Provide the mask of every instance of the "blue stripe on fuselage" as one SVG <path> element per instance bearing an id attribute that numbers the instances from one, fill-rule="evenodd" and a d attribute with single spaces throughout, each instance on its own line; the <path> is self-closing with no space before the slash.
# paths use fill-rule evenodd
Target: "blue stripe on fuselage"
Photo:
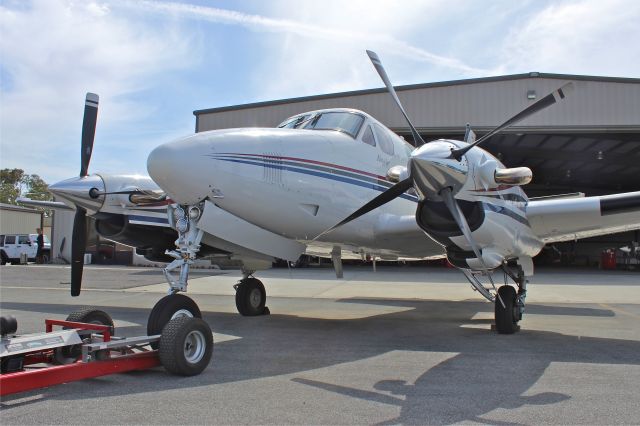
<path id="1" fill-rule="evenodd" d="M 361 181 L 323 172 L 308 169 L 276 164 L 265 163 L 240 159 L 233 159 L 219 158 L 218 160 L 223 161 L 239 163 L 290 171 L 319 177 L 333 180 L 383 192 L 390 188 L 370 183 L 366 183 Z M 403 194 L 399 197 L 412 201 L 417 202 L 417 198 L 407 194 Z"/>

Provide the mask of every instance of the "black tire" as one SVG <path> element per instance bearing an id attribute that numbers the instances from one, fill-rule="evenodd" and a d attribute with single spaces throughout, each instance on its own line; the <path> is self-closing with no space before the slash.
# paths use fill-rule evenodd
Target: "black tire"
<path id="1" fill-rule="evenodd" d="M 208 366 L 211 359 L 214 344 L 211 330 L 208 324 L 200 318 L 178 317 L 168 322 L 162 331 L 158 351 L 159 359 L 164 368 L 171 373 L 184 376 L 191 376 L 199 374 Z"/>
<path id="2" fill-rule="evenodd" d="M 498 290 L 498 294 L 501 298 L 496 297 L 495 302 L 495 317 L 496 329 L 499 334 L 512 334 L 519 330 L 518 322 L 519 318 L 517 311 L 518 308 L 516 302 L 516 291 L 511 285 L 503 285 Z M 505 306 L 503 308 L 500 298 L 503 301 Z"/>
<path id="3" fill-rule="evenodd" d="M 3 250 L 3 252 L 0 252 L 0 265 L 6 265 L 8 259 L 6 255 Z"/>
<path id="4" fill-rule="evenodd" d="M 66 321 L 79 322 L 93 324 L 106 325 L 110 327 L 110 332 L 113 337 L 115 329 L 113 320 L 107 312 L 90 307 L 83 307 L 73 312 L 67 316 Z M 54 363 L 66 365 L 74 362 L 81 356 L 81 345 L 73 345 L 54 349 Z M 105 359 L 104 353 L 97 359 Z"/>
<path id="5" fill-rule="evenodd" d="M 115 329 L 113 319 L 104 311 L 89 307 L 85 307 L 73 312 L 67 316 L 66 320 L 69 321 L 86 323 L 93 324 L 105 325 L 110 326 L 111 330 L 110 331 L 113 336 Z"/>
<path id="6" fill-rule="evenodd" d="M 0 316 L 0 335 L 2 336 L 15 334 L 17 330 L 18 325 L 17 324 L 17 319 L 11 315 L 6 316 Z"/>
<path id="7" fill-rule="evenodd" d="M 265 314 L 266 296 L 266 291 L 262 282 L 255 278 L 246 278 L 237 286 L 235 299 L 238 312 L 244 316 L 256 316 Z"/>
<path id="8" fill-rule="evenodd" d="M 159 300 L 153 308 L 149 316 L 147 326 L 147 335 L 151 336 L 160 334 L 167 323 L 171 320 L 178 316 L 184 316 L 198 318 L 202 318 L 201 312 L 196 303 L 190 298 L 181 294 L 175 294 L 166 296 Z M 155 347 L 158 345 L 151 345 Z"/>

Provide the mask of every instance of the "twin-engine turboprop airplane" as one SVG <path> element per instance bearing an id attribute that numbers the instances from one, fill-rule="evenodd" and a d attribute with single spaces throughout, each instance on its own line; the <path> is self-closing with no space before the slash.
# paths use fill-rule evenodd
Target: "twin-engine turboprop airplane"
<path id="1" fill-rule="evenodd" d="M 189 270 L 197 255 L 210 251 L 237 256 L 243 260 L 243 277 L 236 286 L 236 306 L 242 315 L 265 314 L 266 290 L 253 272 L 269 266 L 274 257 L 294 261 L 303 253 L 331 257 L 337 274 L 341 275 L 341 258 L 370 255 L 385 259 L 419 259 L 445 256 L 462 272 L 476 290 L 495 304 L 496 330 L 501 333 L 515 333 L 524 310 L 527 280 L 533 275 L 532 257 L 539 253 L 545 243 L 568 240 L 640 228 L 640 192 L 594 197 L 528 199 L 520 187 L 533 177 L 529 168 L 508 168 L 478 145 L 496 133 L 565 98 L 573 88 L 570 83 L 548 94 L 478 140 L 468 127 L 464 141 L 438 140 L 425 144 L 402 106 L 376 53 L 366 52 L 407 121 L 418 147 L 414 148 L 367 113 L 350 109 L 330 109 L 303 113 L 287 119 L 277 128 L 225 129 L 200 133 L 156 147 L 148 157 L 148 172 L 157 186 L 132 184 L 109 185 L 109 179 L 102 176 L 103 185 L 86 175 L 89 156 L 84 156 L 80 176 L 68 182 L 69 190 L 56 183 L 51 189 L 77 207 L 76 220 L 82 224 L 86 209 L 98 218 L 120 198 L 150 197 L 166 204 L 168 225 L 177 232 L 176 249 L 165 253 L 175 259 L 165 270 L 170 293 L 156 304 L 149 317 L 148 332 L 156 335 L 171 318 L 180 315 L 201 316 L 196 303 L 178 292 L 186 292 Z M 495 288 L 491 273 L 499 269 L 516 284 Z M 80 289 L 80 278 L 72 273 L 72 291 Z M 478 277 L 486 274 L 492 285 L 486 288 Z M 136 235 L 143 241 L 148 232 Z M 171 274 L 179 268 L 178 278 Z M 121 220 L 130 223 L 130 216 Z"/>
<path id="2" fill-rule="evenodd" d="M 640 228 L 640 192 L 599 197 L 529 200 L 520 187 L 533 178 L 529 168 L 506 168 L 498 159 L 478 146 L 489 137 L 539 111 L 564 99 L 573 89 L 571 82 L 536 102 L 478 140 L 469 128 L 464 141 L 438 140 L 425 144 L 402 106 L 376 53 L 366 52 L 409 125 L 418 147 L 414 149 L 367 113 L 343 109 L 315 111 L 294 116 L 275 128 L 228 129 L 204 132 L 157 147 L 148 157 L 148 173 L 175 203 L 169 208 L 171 225 L 180 233 L 173 268 L 181 268 L 180 280 L 170 280 L 171 293 L 186 290 L 188 269 L 202 243 L 211 244 L 211 237 L 231 241 L 255 252 L 292 260 L 305 251 L 332 257 L 338 273 L 341 253 L 369 253 L 388 258 L 424 258 L 444 253 L 482 295 L 495 304 L 496 329 L 501 333 L 514 333 L 523 314 L 527 280 L 533 273 L 533 258 L 546 243 Z M 251 275 L 256 268 L 247 263 L 236 293 L 237 308 L 244 316 L 261 314 L 265 305 L 265 287 Z M 495 288 L 490 272 L 500 269 L 517 284 Z M 477 277 L 485 272 L 493 286 L 487 289 Z"/>

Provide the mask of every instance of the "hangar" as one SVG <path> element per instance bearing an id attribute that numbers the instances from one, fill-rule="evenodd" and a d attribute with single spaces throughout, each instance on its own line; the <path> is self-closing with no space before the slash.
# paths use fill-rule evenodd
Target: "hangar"
<path id="1" fill-rule="evenodd" d="M 509 167 L 526 166 L 533 170 L 534 180 L 525 189 L 529 196 L 582 192 L 589 196 L 640 190 L 640 79 L 539 73 L 530 73 L 401 86 L 395 88 L 416 127 L 425 140 L 463 137 L 466 123 L 470 124 L 479 137 L 541 97 L 570 81 L 574 82 L 574 91 L 566 101 L 545 110 L 488 140 L 482 147 L 498 157 Z M 247 127 L 274 127 L 288 117 L 303 112 L 327 108 L 344 107 L 364 110 L 412 143 L 410 130 L 385 88 L 381 88 L 254 103 L 194 111 L 197 132 L 224 128 Z M 590 264 L 602 249 L 640 240 L 640 233 L 635 232 L 584 241 L 577 245 L 564 244 L 563 251 L 571 250 L 570 261 L 583 259 Z"/>

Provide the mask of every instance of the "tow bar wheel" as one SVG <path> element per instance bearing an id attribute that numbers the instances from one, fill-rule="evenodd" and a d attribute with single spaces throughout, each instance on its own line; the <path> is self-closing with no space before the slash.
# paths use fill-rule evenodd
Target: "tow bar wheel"
<path id="1" fill-rule="evenodd" d="M 166 324 L 161 333 L 158 350 L 160 361 L 167 371 L 177 375 L 190 376 L 200 374 L 208 365 L 211 359 L 213 348 L 213 341 L 212 332 L 208 324 L 200 318 L 182 316 L 173 319 Z"/>
<path id="2" fill-rule="evenodd" d="M 104 311 L 89 307 L 82 307 L 67 316 L 66 321 L 103 325 L 108 325 L 111 329 L 112 336 L 115 331 L 114 322 L 110 315 Z M 81 345 L 59 347 L 54 350 L 54 362 L 63 365 L 74 363 L 81 356 Z M 105 359 L 108 355 L 108 351 L 98 351 L 95 356 L 99 359 Z M 85 339 L 91 337 L 83 335 Z"/>

